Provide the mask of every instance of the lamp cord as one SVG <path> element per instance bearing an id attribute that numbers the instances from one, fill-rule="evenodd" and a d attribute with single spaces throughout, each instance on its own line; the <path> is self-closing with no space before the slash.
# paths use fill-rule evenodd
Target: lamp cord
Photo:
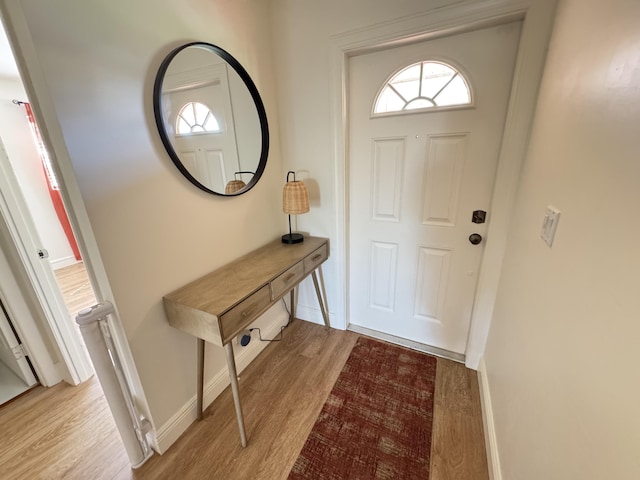
<path id="1" fill-rule="evenodd" d="M 249 332 L 256 330 L 258 330 L 259 340 L 265 342 L 275 342 L 282 341 L 283 337 L 283 332 L 285 328 L 289 326 L 291 319 L 291 315 L 286 303 L 282 297 L 282 302 L 286 311 L 288 314 L 288 320 L 286 324 L 281 327 L 277 337 L 270 339 L 266 339 L 262 338 L 261 331 L 259 327 L 249 328 Z"/>

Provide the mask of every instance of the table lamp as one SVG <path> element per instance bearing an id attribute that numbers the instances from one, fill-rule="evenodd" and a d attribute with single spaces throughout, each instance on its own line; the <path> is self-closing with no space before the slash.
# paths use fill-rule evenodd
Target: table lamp
<path id="1" fill-rule="evenodd" d="M 296 180 L 294 171 L 287 172 L 286 182 L 283 191 L 283 212 L 289 216 L 289 233 L 282 236 L 282 242 L 286 244 L 294 244 L 304 242 L 303 234 L 291 232 L 291 215 L 296 215 L 306 213 L 310 211 L 309 202 L 309 197 L 307 189 L 304 182 Z M 293 174 L 293 181 L 288 180 Z"/>

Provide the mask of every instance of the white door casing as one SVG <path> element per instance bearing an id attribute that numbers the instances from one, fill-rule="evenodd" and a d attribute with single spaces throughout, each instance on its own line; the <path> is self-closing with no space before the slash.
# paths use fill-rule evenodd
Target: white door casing
<path id="1" fill-rule="evenodd" d="M 3 232 L 0 236 L 0 296 L 10 317 L 14 319 L 13 325 L 30 355 L 31 362 L 42 384 L 46 386 L 51 386 L 61 381 L 65 375 L 62 364 L 58 360 L 55 352 L 48 348 L 48 341 L 40 330 L 35 317 L 29 306 L 29 302 L 25 297 L 24 293 L 20 287 L 19 282 L 9 263 L 8 254 L 9 247 L 7 243 L 7 233 L 2 219 L 0 219 L 0 228 Z"/>
<path id="2" fill-rule="evenodd" d="M 467 237 L 474 232 L 486 236 L 487 225 L 471 223 L 473 210 L 489 210 L 520 31 L 520 21 L 508 24 L 351 57 L 349 66 L 350 196 L 350 323 L 460 354 L 465 352 L 472 307 L 483 245 L 472 246 Z M 370 115 L 377 92 L 391 74 L 406 66 L 425 60 L 435 60 L 450 64 L 465 76 L 472 89 L 474 106 L 378 117 Z"/>

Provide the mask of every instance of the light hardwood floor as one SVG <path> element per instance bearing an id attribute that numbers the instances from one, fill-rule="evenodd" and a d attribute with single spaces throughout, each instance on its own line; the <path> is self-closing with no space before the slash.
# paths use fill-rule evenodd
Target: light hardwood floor
<path id="1" fill-rule="evenodd" d="M 72 320 L 74 323 L 77 312 L 96 303 L 95 297 L 83 262 L 79 262 L 72 265 L 58 269 L 54 271 L 57 282 Z"/>
<path id="2" fill-rule="evenodd" d="M 55 270 L 54 272 L 58 286 L 61 292 L 70 317 L 69 321 L 75 326 L 75 317 L 80 310 L 96 303 L 94 294 L 85 268 L 83 262 L 79 262 L 72 265 Z M 7 402 L 11 401 L 19 395 L 31 388 L 18 378 L 9 370 L 4 365 L 0 364 L 0 406 Z"/>
<path id="3" fill-rule="evenodd" d="M 118 473 L 129 468 L 128 461 L 98 382 L 93 379 L 77 387 L 62 383 L 50 388 L 40 386 L 0 408 L 0 478 L 4 480 L 105 479 L 117 478 Z"/>
<path id="4" fill-rule="evenodd" d="M 328 331 L 317 325 L 297 320 L 286 329 L 283 341 L 271 343 L 241 375 L 240 385 L 249 444 L 245 450 L 240 447 L 231 394 L 228 389 L 207 409 L 203 421 L 194 423 L 164 455 L 155 455 L 140 469 L 132 471 L 121 446 L 98 384 L 94 379 L 79 387 L 57 386 L 52 389 L 39 388 L 0 411 L 0 479 L 103 479 L 107 480 L 206 479 L 240 480 L 245 479 L 285 480 L 358 336 L 354 333 L 335 330 Z M 454 362 L 438 359 L 432 452 L 431 480 L 488 480 L 477 382 L 475 373 Z"/>

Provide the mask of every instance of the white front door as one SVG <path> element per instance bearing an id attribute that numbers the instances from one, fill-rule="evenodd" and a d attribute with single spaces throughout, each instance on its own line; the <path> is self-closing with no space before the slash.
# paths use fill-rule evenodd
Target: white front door
<path id="1" fill-rule="evenodd" d="M 349 68 L 349 259 L 350 297 L 349 320 L 351 324 L 462 354 L 466 347 L 471 312 L 484 242 L 472 244 L 469 238 L 473 233 L 485 237 L 488 224 L 472 222 L 473 211 L 485 211 L 487 223 L 491 217 L 489 208 L 512 79 L 521 23 L 516 22 L 498 26 L 351 57 Z M 411 92 L 411 75 L 402 73 L 388 90 L 382 90 L 386 83 L 405 67 L 427 61 L 419 75 L 426 80 L 418 93 Z M 463 95 L 464 84 L 447 72 L 447 64 L 468 82 L 470 105 L 451 106 L 452 98 Z M 402 112 L 374 114 L 374 104 L 380 92 L 387 106 L 401 108 L 403 102 L 410 102 Z"/>

